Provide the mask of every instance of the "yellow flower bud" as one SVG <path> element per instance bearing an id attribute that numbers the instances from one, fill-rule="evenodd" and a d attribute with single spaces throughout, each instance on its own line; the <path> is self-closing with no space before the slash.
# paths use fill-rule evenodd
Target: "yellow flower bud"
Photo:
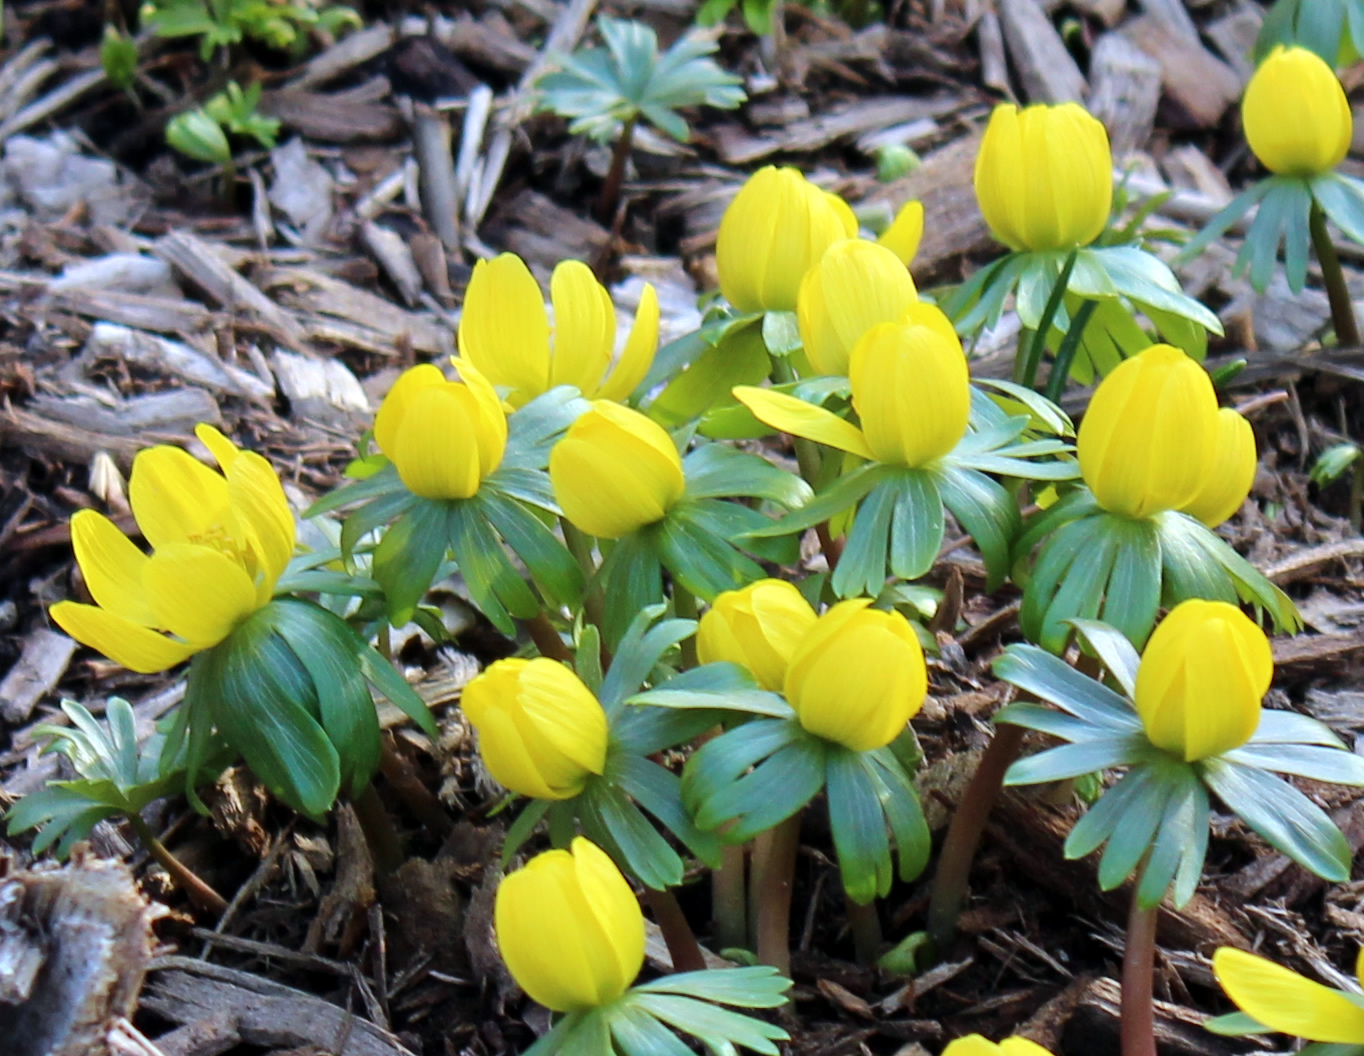
<path id="1" fill-rule="evenodd" d="M 849 206 L 842 199 L 813 185 L 796 169 L 767 166 L 749 178 L 725 211 L 718 233 L 716 261 L 722 295 L 740 311 L 794 311 L 801 280 L 832 243 L 857 235 L 857 222 Z"/>
<path id="2" fill-rule="evenodd" d="M 1242 103 L 1242 120 L 1248 144 L 1262 164 L 1272 172 L 1289 176 L 1312 177 L 1334 169 L 1348 153 L 1353 133 L 1352 113 L 1342 86 L 1330 66 L 1309 49 L 1278 45 L 1261 63 L 1246 88 Z"/>
<path id="3" fill-rule="evenodd" d="M 973 1034 L 953 1040 L 943 1051 L 942 1056 L 1051 1056 L 1050 1052 L 1037 1043 L 1023 1037 L 1010 1037 L 996 1044 L 978 1034 Z"/>
<path id="4" fill-rule="evenodd" d="M 881 324 L 866 333 L 852 350 L 849 373 L 854 407 L 859 415 L 866 442 L 878 461 L 893 465 L 921 467 L 952 451 L 966 432 L 970 408 L 969 371 L 960 341 L 941 310 L 929 305 L 915 305 L 906 315 L 907 322 Z"/>
<path id="5" fill-rule="evenodd" d="M 1098 386 L 1082 421 L 1077 438 L 1077 452 L 1083 478 L 1104 510 L 1134 518 L 1143 518 L 1192 503 L 1208 481 L 1213 468 L 1218 438 L 1217 403 L 1211 382 L 1204 368 L 1176 347 L 1157 344 L 1118 365 Z"/>
<path id="6" fill-rule="evenodd" d="M 1142 656 L 1135 687 L 1135 703 L 1150 742 L 1190 762 L 1227 752 L 1245 743 L 1255 731 L 1260 720 L 1261 702 L 1273 678 L 1273 657 L 1267 637 L 1244 613 L 1229 603 L 1191 599 L 1176 606 L 1155 629 Z"/>
<path id="7" fill-rule="evenodd" d="M 924 210 L 922 202 L 917 200 L 910 200 L 903 205 L 891 223 L 877 240 L 879 244 L 891 250 L 904 265 L 908 266 L 916 254 L 922 239 L 924 228 Z"/>
<path id="8" fill-rule="evenodd" d="M 830 375 L 847 375 L 850 352 L 860 337 L 877 324 L 900 321 L 908 308 L 919 301 L 917 291 L 907 268 L 889 248 L 859 239 L 846 239 L 831 246 L 802 280 L 796 305 L 799 327 L 806 355 L 818 373 Z"/>
<path id="9" fill-rule="evenodd" d="M 463 381 L 450 382 L 434 364 L 423 364 L 409 369 L 398 378 L 381 405 L 375 419 L 374 434 L 378 447 L 394 464 L 405 486 L 416 495 L 435 500 L 465 499 L 476 493 L 483 479 L 500 465 L 507 439 L 507 418 L 495 391 L 483 375 L 466 360 L 455 359 Z"/>
<path id="10" fill-rule="evenodd" d="M 1237 511 L 1248 496 L 1255 477 L 1257 457 L 1254 431 L 1248 420 L 1232 408 L 1220 408 L 1217 420 L 1217 438 L 1212 468 L 1197 496 L 1180 509 L 1211 527 L 1217 527 Z"/>
<path id="11" fill-rule="evenodd" d="M 681 461 L 674 443 L 662 427 L 642 413 L 609 401 L 597 400 L 574 423 L 550 453 L 549 471 L 556 499 L 568 520 L 583 532 L 601 538 L 616 539 L 661 519 L 682 495 L 685 485 Z"/>
<path id="12" fill-rule="evenodd" d="M 495 899 L 494 924 L 499 950 L 513 977 L 532 999 L 553 1011 L 566 1012 L 591 1009 L 615 1000 L 630 987 L 642 967 L 645 949 L 645 923 L 639 904 L 624 876 L 603 850 L 580 836 L 572 841 L 571 850 L 551 850 L 536 856 L 521 869 L 506 876 L 499 885 Z"/>
<path id="13" fill-rule="evenodd" d="M 921 708 L 927 689 L 927 672 L 921 645 L 910 623 L 898 612 L 872 610 L 870 598 L 839 602 L 822 615 L 802 639 L 791 658 L 784 681 L 784 693 L 806 731 L 858 751 L 872 750 L 890 743 Z"/>
<path id="14" fill-rule="evenodd" d="M 1000 104 L 992 114 L 975 163 L 975 191 L 982 213 L 996 238 L 1013 250 L 1046 251 L 1087 246 L 1101 234 L 1110 216 L 1113 183 L 1111 151 L 1105 127 L 1076 103 L 1037 105 L 1021 109 L 1012 104 Z"/>
<path id="15" fill-rule="evenodd" d="M 791 582 L 774 579 L 762 579 L 738 590 L 724 592 L 717 596 L 711 607 L 701 618 L 697 633 L 698 657 L 702 663 L 729 661 L 746 667 L 765 690 L 780 692 L 790 658 L 800 640 L 816 621 L 815 611 Z"/>
<path id="16" fill-rule="evenodd" d="M 604 771 L 609 726 L 600 702 L 571 669 L 552 659 L 541 657 L 531 659 L 513 658 L 495 661 L 462 690 L 462 709 L 478 733 L 481 756 L 491 776 L 508 790 L 537 799 L 568 799 L 580 793 L 589 775 Z"/>

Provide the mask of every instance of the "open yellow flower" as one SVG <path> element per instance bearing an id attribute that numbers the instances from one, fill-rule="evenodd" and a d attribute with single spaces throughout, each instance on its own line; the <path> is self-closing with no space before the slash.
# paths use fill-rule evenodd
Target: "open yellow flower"
<path id="1" fill-rule="evenodd" d="M 1352 142 L 1353 128 L 1352 112 L 1342 85 L 1329 65 L 1308 48 L 1279 46 L 1275 47 L 1257 69 L 1247 87 L 1242 102 L 1242 117 L 1246 139 L 1258 159 L 1272 172 L 1288 176 L 1313 177 L 1332 170 L 1344 159 Z"/>
<path id="2" fill-rule="evenodd" d="M 551 276 L 552 332 L 540 287 L 521 257 L 505 252 L 490 261 L 477 262 L 465 298 L 458 333 L 459 351 L 494 385 L 508 389 L 508 402 L 516 408 L 557 385 L 574 385 L 587 397 L 624 400 L 646 376 L 658 346 L 659 304 L 652 284 L 645 285 L 629 336 L 612 370 L 617 326 L 615 310 L 610 295 L 585 264 L 574 259 L 557 264 Z"/>
<path id="3" fill-rule="evenodd" d="M 996 1044 L 977 1034 L 973 1034 L 954 1040 L 943 1051 L 942 1056 L 1051 1056 L 1050 1052 L 1040 1045 L 1028 1039 L 1020 1037 L 1007 1038 Z"/>
<path id="4" fill-rule="evenodd" d="M 740 664 L 748 669 L 764 689 L 780 693 L 788 664 L 799 642 L 816 620 L 816 613 L 792 582 L 774 579 L 761 579 L 741 589 L 720 593 L 700 621 L 697 633 L 697 651 L 701 663 L 726 661 Z"/>
<path id="5" fill-rule="evenodd" d="M 1234 409 L 1223 407 L 1218 412 L 1217 436 L 1213 465 L 1205 482 L 1193 499 L 1180 509 L 1213 529 L 1238 511 L 1249 494 L 1255 478 L 1257 458 L 1254 430 L 1247 419 Z"/>
<path id="6" fill-rule="evenodd" d="M 153 553 L 144 555 L 108 518 L 94 511 L 79 511 L 72 519 L 71 530 L 76 559 L 95 605 L 64 601 L 52 606 L 52 617 L 69 635 L 129 669 L 143 673 L 159 672 L 223 641 L 244 618 L 271 600 L 275 584 L 294 552 L 295 524 L 278 478 L 268 462 L 257 453 L 241 451 L 216 428 L 200 424 L 195 433 L 209 449 L 221 469 L 217 473 L 180 448 L 162 445 L 145 449 L 136 455 L 128 491 L 133 514 Z"/>
<path id="7" fill-rule="evenodd" d="M 799 329 L 806 354 L 815 370 L 826 375 L 846 375 L 852 348 L 862 336 L 876 324 L 901 321 L 910 307 L 919 303 L 916 287 L 904 263 L 887 247 L 860 239 L 849 239 L 833 244 L 801 281 L 796 307 Z"/>
<path id="8" fill-rule="evenodd" d="M 1215 953 L 1213 959 L 1214 972 L 1223 989 L 1239 1009 L 1263 1025 L 1275 1031 L 1326 1044 L 1364 1045 L 1364 999 L 1323 985 L 1259 956 L 1232 947 L 1221 947 Z M 1356 964 L 1356 975 L 1364 987 L 1364 948 L 1360 950 Z"/>
<path id="9" fill-rule="evenodd" d="M 462 382 L 449 381 L 435 364 L 421 364 L 402 373 L 389 392 L 375 417 L 374 436 L 379 448 L 395 466 L 405 486 L 416 495 L 433 500 L 467 499 L 476 493 L 484 477 L 498 468 L 505 450 L 508 430 L 505 411 L 492 385 L 468 360 L 455 358 Z"/>
<path id="10" fill-rule="evenodd" d="M 626 879 L 605 852 L 580 836 L 572 841 L 571 850 L 550 850 L 539 855 L 501 881 L 495 898 L 494 925 L 499 949 L 512 975 L 531 998 L 553 1011 L 567 1012 L 594 1008 L 614 1000 L 627 990 L 642 968 L 645 950 L 645 926 L 641 909 Z"/>

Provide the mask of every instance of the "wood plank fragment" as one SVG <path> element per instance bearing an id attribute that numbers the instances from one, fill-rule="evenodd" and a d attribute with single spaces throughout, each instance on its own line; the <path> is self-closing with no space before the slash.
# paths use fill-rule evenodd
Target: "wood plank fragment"
<path id="1" fill-rule="evenodd" d="M 1217 124 L 1228 107 L 1239 99 L 1243 81 L 1235 70 L 1211 54 L 1194 36 L 1193 40 L 1172 28 L 1169 21 L 1148 15 L 1128 21 L 1120 31 L 1130 42 L 1161 64 L 1164 89 L 1171 121 L 1179 128 L 1210 128 Z"/>
<path id="2" fill-rule="evenodd" d="M 77 644 L 65 635 L 43 628 L 38 628 L 28 634 L 23 641 L 21 655 L 0 682 L 0 716 L 12 725 L 26 721 L 38 701 L 53 688 L 65 672 Z"/>
<path id="3" fill-rule="evenodd" d="M 1006 44 L 1024 96 L 1029 103 L 1081 102 L 1087 93 L 1087 82 L 1048 16 L 1036 0 L 999 0 L 997 6 Z"/>
<path id="4" fill-rule="evenodd" d="M 1100 36 L 1091 54 L 1090 74 L 1093 87 L 1088 109 L 1107 127 L 1114 156 L 1120 158 L 1145 147 L 1151 135 L 1161 94 L 1163 74 L 1161 65 L 1120 34 L 1109 32 Z"/>

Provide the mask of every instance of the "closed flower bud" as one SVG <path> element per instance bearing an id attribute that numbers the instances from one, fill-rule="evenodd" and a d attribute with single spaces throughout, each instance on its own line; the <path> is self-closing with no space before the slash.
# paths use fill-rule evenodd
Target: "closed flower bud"
<path id="1" fill-rule="evenodd" d="M 586 1010 L 612 1002 L 630 987 L 642 967 L 645 948 L 645 924 L 639 904 L 624 876 L 604 851 L 583 837 L 573 839 L 570 850 L 551 850 L 538 855 L 500 882 L 495 899 L 494 924 L 500 953 L 513 977 L 533 1000 L 552 1010 L 562 1012 Z"/>
<path id="2" fill-rule="evenodd" d="M 1002 104 L 994 108 L 976 160 L 974 181 L 981 212 L 996 238 L 1013 250 L 1046 251 L 1088 246 L 1101 234 L 1109 218 L 1112 199 L 1112 157 L 1105 127 L 1076 103 L 1037 105 L 1021 109 L 1012 104 Z"/>
<path id="3" fill-rule="evenodd" d="M 1255 731 L 1260 719 L 1262 700 L 1273 678 L 1273 658 L 1266 634 L 1236 607 L 1224 602 L 1191 599 L 1178 604 L 1155 629 L 1142 655 L 1135 687 L 1135 704 L 1151 743 L 1190 762 L 1227 752 L 1245 743 Z"/>
<path id="4" fill-rule="evenodd" d="M 943 1051 L 942 1056 L 1051 1056 L 1050 1052 L 1037 1043 L 1022 1037 L 1009 1037 L 996 1044 L 977 1034 L 973 1034 L 953 1040 Z"/>
<path id="5" fill-rule="evenodd" d="M 683 494 L 685 483 L 680 456 L 666 430 L 642 413 L 601 399 L 575 421 L 551 452 L 549 471 L 556 499 L 566 518 L 581 531 L 600 538 L 616 539 L 661 519 Z"/>
<path id="6" fill-rule="evenodd" d="M 481 756 L 491 776 L 507 789 L 525 796 L 542 799 L 568 799 L 580 793 L 589 775 L 602 773 L 605 763 L 609 727 L 600 702 L 572 670 L 555 660 L 539 657 L 531 659 L 514 658 L 496 661 L 464 687 L 461 708 L 478 733 Z"/>
<path id="7" fill-rule="evenodd" d="M 1097 387 L 1077 435 L 1077 452 L 1083 479 L 1105 511 L 1141 519 L 1169 509 L 1181 509 L 1194 500 L 1209 481 L 1218 444 L 1217 400 L 1206 370 L 1182 351 L 1169 345 L 1155 345 L 1118 365 Z"/>
<path id="8" fill-rule="evenodd" d="M 922 239 L 924 228 L 924 209 L 921 201 L 911 200 L 903 205 L 891 223 L 877 240 L 879 244 L 891 250 L 902 263 L 908 266 L 916 254 Z"/>
<path id="9" fill-rule="evenodd" d="M 922 706 L 927 690 L 927 674 L 922 648 L 910 623 L 898 612 L 872 610 L 870 598 L 839 602 L 820 617 L 799 643 L 790 661 L 784 681 L 784 693 L 806 731 L 857 751 L 872 750 L 890 744 Z"/>
<path id="10" fill-rule="evenodd" d="M 857 235 L 857 222 L 849 206 L 841 198 L 817 188 L 796 169 L 768 166 L 751 175 L 725 211 L 718 234 L 716 261 L 722 295 L 740 311 L 794 311 L 798 289 L 805 274 L 834 242 Z"/>
<path id="11" fill-rule="evenodd" d="M 463 381 L 448 381 L 438 367 L 427 363 L 409 369 L 398 378 L 381 405 L 375 419 L 374 436 L 379 449 L 393 462 L 406 488 L 420 497 L 437 500 L 467 499 L 477 492 L 483 479 L 500 465 L 507 441 L 507 418 L 495 391 L 483 375 L 466 360 L 455 359 Z"/>
<path id="12" fill-rule="evenodd" d="M 1353 133 L 1352 113 L 1340 81 L 1328 64 L 1309 49 L 1281 46 L 1276 47 L 1260 65 L 1249 82 L 1242 101 L 1242 120 L 1247 141 L 1258 159 L 1269 171 L 1287 176 L 1312 177 L 1334 169 L 1348 153 Z"/>
<path id="13" fill-rule="evenodd" d="M 912 305 L 903 322 L 882 324 L 865 333 L 851 353 L 849 373 L 854 406 L 860 418 L 866 442 L 879 462 L 920 468 L 953 450 L 966 432 L 970 409 L 969 371 L 960 341 L 942 312 L 932 305 Z"/>
<path id="14" fill-rule="evenodd" d="M 746 667 L 764 689 L 780 693 L 791 656 L 800 640 L 817 620 L 814 610 L 791 582 L 764 578 L 741 589 L 720 593 L 700 621 L 697 633 L 698 657 L 702 663 L 729 661 Z"/>
<path id="15" fill-rule="evenodd" d="M 1216 527 L 1235 513 L 1248 496 L 1255 477 L 1257 458 L 1254 431 L 1247 419 L 1233 408 L 1221 408 L 1218 413 L 1215 452 L 1212 468 L 1203 486 L 1193 500 L 1182 507 L 1182 511 L 1196 518 L 1209 527 Z"/>
<path id="16" fill-rule="evenodd" d="M 916 287 L 904 263 L 887 247 L 859 239 L 846 239 L 831 246 L 801 282 L 796 308 L 801 337 L 807 357 L 818 373 L 830 375 L 847 375 L 851 350 L 861 336 L 877 324 L 900 321 L 907 309 L 919 301 Z"/>

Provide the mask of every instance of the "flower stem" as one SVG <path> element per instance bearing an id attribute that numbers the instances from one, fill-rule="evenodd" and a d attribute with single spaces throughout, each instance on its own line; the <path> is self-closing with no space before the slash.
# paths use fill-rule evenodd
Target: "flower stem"
<path id="1" fill-rule="evenodd" d="M 745 844 L 727 844 L 722 847 L 721 863 L 712 873 L 712 906 L 715 925 L 718 948 L 743 947 L 747 946 L 747 911 L 745 881 Z"/>
<path id="2" fill-rule="evenodd" d="M 132 829 L 149 854 L 167 873 L 175 884 L 180 887 L 195 905 L 214 916 L 221 916 L 228 907 L 228 902 L 203 880 L 170 852 L 141 817 L 136 812 L 126 815 Z"/>
<path id="3" fill-rule="evenodd" d="M 1025 732 L 1022 728 L 1010 725 L 997 725 L 992 740 L 986 749 L 952 819 L 940 853 L 932 889 L 928 914 L 928 930 L 940 957 L 945 956 L 956 933 L 957 921 L 965 901 L 971 867 L 986 824 L 1003 784 L 1005 772 L 1019 756 Z"/>
<path id="4" fill-rule="evenodd" d="M 573 658 L 572 652 L 563 641 L 558 631 L 553 625 L 545 613 L 541 611 L 525 622 L 527 630 L 541 655 L 564 662 L 571 662 Z"/>
<path id="5" fill-rule="evenodd" d="M 1348 518 L 1354 532 L 1359 535 L 1364 525 L 1364 454 L 1354 459 L 1348 505 Z"/>
<path id="6" fill-rule="evenodd" d="M 1141 908 L 1138 894 L 1143 867 L 1133 888 L 1124 949 L 1121 989 L 1120 1031 L 1122 1056 L 1156 1056 L 1154 1025 L 1153 986 L 1154 958 L 1158 907 Z"/>
<path id="7" fill-rule="evenodd" d="M 817 445 L 808 439 L 793 436 L 793 445 L 801 477 L 814 488 L 817 484 L 822 468 L 822 458 Z M 843 549 L 843 541 L 832 538 L 827 521 L 816 526 L 816 532 L 830 572 L 835 569 Z M 789 383 L 797 379 L 788 357 L 770 355 L 773 379 L 779 383 Z"/>
<path id="8" fill-rule="evenodd" d="M 859 965 L 870 966 L 875 964 L 883 943 L 883 937 L 877 904 L 875 900 L 864 905 L 846 897 L 845 902 L 850 929 L 853 937 L 856 961 Z"/>
<path id="9" fill-rule="evenodd" d="M 1084 330 L 1097 306 L 1097 301 L 1088 299 L 1077 309 L 1067 332 L 1058 349 L 1047 383 L 1045 394 L 1047 399 L 1059 404 L 1076 355 L 1082 340 Z"/>
<path id="10" fill-rule="evenodd" d="M 790 915 L 795 867 L 799 846 L 802 811 L 797 812 L 771 829 L 767 852 L 755 866 L 753 881 L 757 901 L 756 924 L 756 950 L 759 961 L 777 968 L 783 975 L 790 976 Z"/>
<path id="11" fill-rule="evenodd" d="M 624 123 L 614 148 L 609 168 L 598 199 L 597 210 L 597 220 L 608 227 L 612 225 L 620 200 L 626 168 L 632 146 L 633 136 L 637 118 L 632 116 Z"/>
<path id="12" fill-rule="evenodd" d="M 646 898 L 659 926 L 672 958 L 674 973 L 705 970 L 707 966 L 702 951 L 688 922 L 674 894 L 670 890 L 660 891 L 646 889 Z"/>
<path id="13" fill-rule="evenodd" d="M 1039 321 L 1038 329 L 1032 334 L 1021 376 L 1021 384 L 1028 388 L 1034 388 L 1039 367 L 1051 328 L 1060 309 L 1077 257 L 1078 250 L 1072 250 L 1067 257 L 1056 280 L 1053 285 Z"/>
<path id="14" fill-rule="evenodd" d="M 673 597 L 675 614 L 679 619 L 698 620 L 697 600 L 693 594 L 675 580 L 673 586 Z M 681 642 L 682 666 L 684 670 L 698 666 L 697 643 L 696 633 L 692 633 Z"/>
<path id="15" fill-rule="evenodd" d="M 386 875 L 395 872 L 403 863 L 405 856 L 400 838 L 372 783 L 352 799 L 352 805 L 379 874 Z"/>
<path id="16" fill-rule="evenodd" d="M 1327 230 L 1324 211 L 1314 199 L 1310 211 L 1309 225 L 1314 250 L 1323 275 L 1338 345 L 1345 347 L 1357 347 L 1360 343 L 1360 336 L 1349 293 L 1338 255 Z"/>

